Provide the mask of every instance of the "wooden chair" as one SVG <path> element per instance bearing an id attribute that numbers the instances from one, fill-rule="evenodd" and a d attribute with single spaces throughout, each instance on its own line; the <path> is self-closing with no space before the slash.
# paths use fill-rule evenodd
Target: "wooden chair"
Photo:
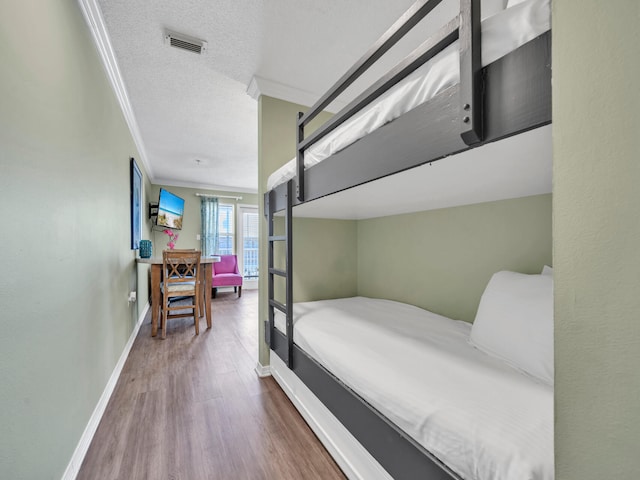
<path id="1" fill-rule="evenodd" d="M 163 281 L 161 286 L 162 302 L 162 317 L 161 321 L 162 339 L 166 338 L 167 321 L 173 318 L 194 317 L 196 335 L 199 335 L 199 321 L 201 309 L 200 280 L 201 275 L 200 264 L 201 252 L 197 250 L 164 250 L 163 255 Z M 192 304 L 188 305 L 171 306 L 170 300 L 176 297 L 193 297 Z M 191 309 L 192 313 L 171 314 L 171 311 Z"/>
<path id="2" fill-rule="evenodd" d="M 200 285 L 199 291 L 200 303 L 200 313 L 202 317 L 205 311 L 204 288 L 204 268 L 202 268 L 201 273 L 198 278 L 201 280 Z M 174 249 L 169 251 L 178 252 L 185 252 L 192 253 L 198 251 L 194 248 L 189 249 Z M 176 301 L 180 301 L 181 300 L 180 296 L 172 298 Z M 160 314 L 162 314 L 162 306 L 161 308 Z"/>

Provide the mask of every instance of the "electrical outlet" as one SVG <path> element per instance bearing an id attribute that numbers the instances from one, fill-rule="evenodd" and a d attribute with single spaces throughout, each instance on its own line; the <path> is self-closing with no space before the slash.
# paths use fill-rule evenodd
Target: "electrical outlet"
<path id="1" fill-rule="evenodd" d="M 137 292 L 135 291 L 131 291 L 130 293 L 129 291 L 128 302 L 130 303 L 135 302 L 137 298 Z"/>

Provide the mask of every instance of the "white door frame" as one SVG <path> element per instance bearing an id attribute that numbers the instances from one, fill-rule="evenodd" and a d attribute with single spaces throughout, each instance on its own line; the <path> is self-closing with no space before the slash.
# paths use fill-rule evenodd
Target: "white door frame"
<path id="1" fill-rule="evenodd" d="M 237 228 L 236 243 L 236 249 L 238 261 L 238 264 L 241 274 L 244 270 L 243 228 L 244 226 L 242 216 L 243 212 L 248 210 L 258 212 L 259 210 L 257 205 L 243 204 L 236 204 L 236 224 Z M 249 280 L 243 278 L 243 289 L 258 289 L 258 278 Z"/>

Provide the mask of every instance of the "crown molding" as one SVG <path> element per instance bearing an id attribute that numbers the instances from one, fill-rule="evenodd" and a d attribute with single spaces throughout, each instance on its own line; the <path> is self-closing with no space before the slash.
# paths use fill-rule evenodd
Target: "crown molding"
<path id="1" fill-rule="evenodd" d="M 114 91 L 143 165 L 152 183 L 154 183 L 154 175 L 147 156 L 146 151 L 124 82 L 120 72 L 107 29 L 97 0 L 78 0 L 86 22 L 90 30 L 109 80 Z"/>
<path id="2" fill-rule="evenodd" d="M 322 96 L 317 94 L 300 89 L 258 76 L 254 74 L 247 88 L 247 94 L 256 100 L 262 95 L 264 95 L 309 107 L 313 105 Z M 336 113 L 345 106 L 347 102 L 336 100 L 325 110 L 332 113 Z"/>
<path id="3" fill-rule="evenodd" d="M 237 193 L 258 194 L 258 190 L 244 187 L 238 187 L 224 186 L 200 183 L 178 181 L 159 178 L 153 182 L 154 185 L 167 186 L 180 187 L 198 189 L 212 190 L 229 193 Z"/>

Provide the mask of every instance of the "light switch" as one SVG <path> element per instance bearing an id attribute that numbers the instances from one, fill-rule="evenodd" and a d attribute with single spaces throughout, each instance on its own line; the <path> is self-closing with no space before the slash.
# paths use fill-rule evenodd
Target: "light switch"
<path id="1" fill-rule="evenodd" d="M 196 235 L 196 240 L 200 241 L 199 240 L 201 239 L 201 235 L 199 234 Z"/>

